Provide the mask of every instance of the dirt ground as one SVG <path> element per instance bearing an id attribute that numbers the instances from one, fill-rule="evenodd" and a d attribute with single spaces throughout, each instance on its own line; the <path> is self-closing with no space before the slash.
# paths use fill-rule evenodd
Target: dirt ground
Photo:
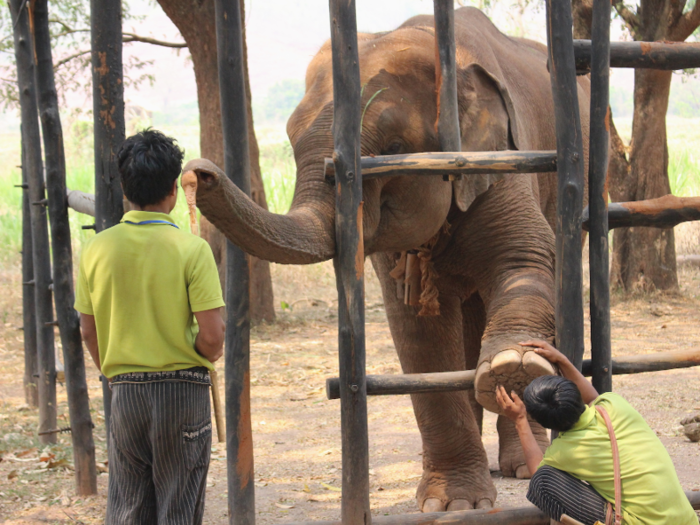
<path id="1" fill-rule="evenodd" d="M 273 266 L 276 302 L 292 307 L 278 310 L 278 322 L 253 329 L 251 367 L 257 522 L 262 525 L 309 519 L 326 519 L 339 517 L 341 466 L 339 418 L 339 402 L 325 399 L 325 378 L 337 376 L 337 337 L 336 298 L 332 266 L 328 263 L 311 267 Z M 58 445 L 43 447 L 36 440 L 37 410 L 26 406 L 22 388 L 23 362 L 20 271 L 16 264 L 0 270 L 0 522 L 10 524 L 62 523 L 69 524 L 102 523 L 105 508 L 107 473 L 101 388 L 95 368 L 87 367 L 99 465 L 98 496 L 75 497 L 69 433 L 60 435 Z M 679 272 L 680 294 L 614 296 L 611 312 L 614 356 L 649 353 L 700 346 L 700 271 L 682 268 Z M 369 411 L 371 508 L 374 515 L 416 512 L 415 491 L 421 472 L 421 443 L 408 396 L 369 398 Z M 700 490 L 700 444 L 687 441 L 678 422 L 686 416 L 700 412 L 700 367 L 614 378 L 613 389 L 627 398 L 644 416 L 670 452 L 684 490 Z M 367 371 L 371 374 L 401 373 L 386 321 L 376 278 L 367 272 Z M 226 450 L 214 437 L 204 523 L 227 524 Z M 483 437 L 498 495 L 498 506 L 519 506 L 527 503 L 524 496 L 528 482 L 503 478 L 498 469 L 495 415 L 486 414 Z M 679 253 L 699 253 L 700 227 L 684 225 L 677 230 Z M 59 426 L 69 426 L 65 389 L 58 386 Z M 223 376 L 223 361 L 216 364 Z"/>

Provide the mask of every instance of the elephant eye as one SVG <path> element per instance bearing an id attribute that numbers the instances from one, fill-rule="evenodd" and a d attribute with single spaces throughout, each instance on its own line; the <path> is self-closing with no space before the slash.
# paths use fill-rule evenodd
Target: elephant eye
<path id="1" fill-rule="evenodd" d="M 383 155 L 395 155 L 399 153 L 401 151 L 402 147 L 402 143 L 399 141 L 394 141 L 387 147 L 382 150 L 381 153 Z"/>

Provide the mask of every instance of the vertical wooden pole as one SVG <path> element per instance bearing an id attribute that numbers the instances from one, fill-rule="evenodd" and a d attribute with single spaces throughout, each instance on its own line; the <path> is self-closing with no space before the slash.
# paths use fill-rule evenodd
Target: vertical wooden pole
<path id="1" fill-rule="evenodd" d="M 454 31 L 454 0 L 434 0 L 434 5 L 436 40 L 437 53 L 440 62 L 436 65 L 438 96 L 438 135 L 442 151 L 461 151 L 461 146 L 456 71 L 456 55 Z"/>
<path id="2" fill-rule="evenodd" d="M 583 171 L 584 162 L 573 46 L 571 5 L 567 0 L 547 0 L 547 28 L 551 83 L 555 112 L 558 158 L 558 171 L 555 286 L 556 298 L 556 339 L 559 348 L 580 370 L 583 356 L 582 256 L 582 236 L 581 221 L 584 180 Z"/>
<path id="3" fill-rule="evenodd" d="M 38 371 L 37 338 L 33 264 L 32 238 L 29 194 L 28 187 L 28 162 L 26 155 L 24 140 L 22 140 L 21 152 L 22 164 L 22 258 L 23 304 L 23 329 L 25 368 L 23 381 L 24 385 L 26 403 L 32 407 L 38 407 L 38 396 L 37 381 Z"/>
<path id="4" fill-rule="evenodd" d="M 122 191 L 117 166 L 116 155 L 125 138 L 122 49 L 121 0 L 91 0 L 91 54 L 93 89 L 95 178 L 95 228 L 97 233 L 120 222 L 123 213 Z M 103 401 L 107 441 L 109 445 L 111 411 L 111 393 L 106 378 L 102 377 Z"/>
<path id="5" fill-rule="evenodd" d="M 367 406 L 365 371 L 364 261 L 362 208 L 362 180 L 360 168 L 361 93 L 355 4 L 354 0 L 330 0 L 334 106 L 333 134 L 334 138 L 334 159 L 336 178 L 336 255 L 334 262 L 338 292 L 339 312 L 339 351 L 342 451 L 342 524 L 347 525 L 366 525 L 372 522 L 369 506 L 369 468 Z"/>
<path id="6" fill-rule="evenodd" d="M 39 432 L 56 429 L 56 387 L 55 358 L 50 258 L 45 195 L 34 71 L 34 52 L 32 35 L 30 29 L 30 13 L 31 3 L 20 0 L 11 0 L 10 5 L 13 19 L 15 52 L 17 66 L 23 138 L 25 152 L 32 232 L 32 246 L 37 335 L 39 416 Z M 55 433 L 38 437 L 42 443 L 55 443 L 57 439 Z"/>
<path id="7" fill-rule="evenodd" d="M 57 317 L 63 350 L 75 471 L 76 491 L 78 495 L 91 495 L 97 492 L 96 481 L 95 450 L 92 432 L 93 424 L 91 419 L 79 318 L 73 306 L 74 301 L 72 252 L 66 195 L 66 178 L 62 131 L 54 75 L 49 26 L 48 0 L 34 0 L 34 36 L 38 98 L 44 143 L 47 191 L 52 244 L 54 297 Z"/>
<path id="8" fill-rule="evenodd" d="M 609 127 L 610 123 L 609 100 L 610 24 L 611 7 L 608 0 L 593 0 L 592 38 L 590 136 L 589 161 L 589 206 L 590 214 L 589 247 L 591 297 L 590 302 L 591 334 L 592 383 L 599 393 L 612 391 L 612 369 L 611 350 L 608 213 L 607 209 L 608 197 L 606 180 L 609 156 Z"/>
<path id="9" fill-rule="evenodd" d="M 249 373 L 250 351 L 249 274 L 247 255 L 238 247 L 227 240 L 226 296 L 227 316 L 225 347 L 225 385 L 229 523 L 237 525 L 255 524 L 254 466 L 250 403 L 250 378 Z M 242 30 L 239 0 L 216 0 L 216 25 L 221 108 L 224 145 L 225 170 L 228 176 L 241 190 L 250 196 L 250 162 L 249 158 Z"/>

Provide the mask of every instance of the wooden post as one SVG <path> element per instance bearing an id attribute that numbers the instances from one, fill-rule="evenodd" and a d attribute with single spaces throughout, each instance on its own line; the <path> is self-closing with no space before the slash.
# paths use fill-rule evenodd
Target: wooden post
<path id="1" fill-rule="evenodd" d="M 93 88 L 95 179 L 95 228 L 97 233 L 120 222 L 123 212 L 123 198 L 117 166 L 116 155 L 125 137 L 122 53 L 122 43 L 121 4 L 120 0 L 91 0 L 91 53 Z M 111 392 L 106 378 L 102 377 L 103 402 L 107 442 L 109 447 L 111 411 Z"/>
<path id="2" fill-rule="evenodd" d="M 20 0 L 11 0 L 10 5 L 13 20 L 15 53 L 17 65 L 23 140 L 25 154 L 31 219 L 33 266 L 37 337 L 38 369 L 39 423 L 38 431 L 43 432 L 56 429 L 56 410 L 55 359 L 52 298 L 51 289 L 51 271 L 45 195 L 34 71 L 34 53 L 32 37 L 30 30 L 30 10 L 31 3 Z M 56 443 L 56 434 L 39 435 L 40 443 Z"/>
<path id="3" fill-rule="evenodd" d="M 32 235 L 28 183 L 28 162 L 26 155 L 24 140 L 22 140 L 21 150 L 22 174 L 22 262 L 23 332 L 25 365 L 23 382 L 25 391 L 25 399 L 27 404 L 32 407 L 38 407 L 38 395 L 37 382 L 38 370 L 37 337 L 33 265 Z"/>
<path id="4" fill-rule="evenodd" d="M 74 301 L 72 252 L 66 194 L 66 179 L 63 140 L 54 75 L 49 27 L 48 0 L 34 0 L 34 35 L 38 97 L 44 144 L 49 215 L 50 220 L 53 263 L 53 287 L 56 312 L 63 351 L 75 471 L 76 491 L 78 495 L 97 494 L 95 458 L 95 449 L 92 432 L 93 424 L 91 419 L 79 317 L 73 306 Z"/>
<path id="5" fill-rule="evenodd" d="M 361 93 L 355 4 L 354 0 L 330 0 L 330 9 L 333 76 L 334 115 L 333 123 L 334 155 L 336 182 L 336 255 L 334 263 L 338 293 L 339 353 L 342 453 L 342 490 L 341 517 L 343 525 L 368 525 L 372 522 L 369 506 L 369 461 L 365 368 L 364 267 L 362 184 L 360 158 L 361 112 Z"/>
<path id="6" fill-rule="evenodd" d="M 547 0 L 547 24 L 551 82 L 555 111 L 558 158 L 558 171 L 555 286 L 556 300 L 555 309 L 557 346 L 576 367 L 581 368 L 583 348 L 582 265 L 581 221 L 584 175 L 583 170 L 584 162 L 573 48 L 571 7 L 569 2 L 558 0 Z"/>
<path id="7" fill-rule="evenodd" d="M 456 71 L 456 52 L 454 32 L 454 0 L 434 0 L 435 36 L 436 49 L 440 64 L 436 64 L 436 88 L 438 92 L 438 136 L 442 152 L 456 152 L 461 150 L 461 146 Z"/>
<path id="8" fill-rule="evenodd" d="M 612 388 L 610 305 L 608 222 L 608 196 L 606 180 L 608 167 L 610 114 L 609 105 L 610 17 L 610 2 L 606 0 L 593 0 L 591 81 L 589 171 L 589 194 L 590 228 L 589 233 L 590 288 L 591 347 L 592 367 L 592 383 L 599 393 L 610 392 Z"/>
<path id="9" fill-rule="evenodd" d="M 227 240 L 226 297 L 227 311 L 225 349 L 225 388 L 229 524 L 246 525 L 255 524 L 254 464 L 250 404 L 250 377 L 249 373 L 250 351 L 249 272 L 247 255 L 238 247 Z M 244 192 L 250 196 L 250 166 L 248 141 L 242 31 L 239 0 L 216 0 L 216 26 L 221 109 L 224 144 L 225 173 Z"/>

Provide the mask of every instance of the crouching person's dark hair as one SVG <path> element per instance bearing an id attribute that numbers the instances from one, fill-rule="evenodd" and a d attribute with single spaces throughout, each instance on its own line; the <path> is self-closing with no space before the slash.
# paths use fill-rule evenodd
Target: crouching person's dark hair
<path id="1" fill-rule="evenodd" d="M 159 203 L 171 192 L 175 181 L 180 174 L 182 165 L 183 152 L 177 145 L 175 140 L 155 130 L 147 129 L 127 138 L 117 154 L 118 165 L 123 191 L 128 200 L 141 207 Z"/>
<path id="2" fill-rule="evenodd" d="M 577 386 L 571 381 L 565 378 L 557 376 L 542 376 L 533 380 L 524 391 L 523 400 L 527 411 L 533 419 L 546 428 L 562 432 L 569 430 L 578 420 L 586 408 Z"/>

